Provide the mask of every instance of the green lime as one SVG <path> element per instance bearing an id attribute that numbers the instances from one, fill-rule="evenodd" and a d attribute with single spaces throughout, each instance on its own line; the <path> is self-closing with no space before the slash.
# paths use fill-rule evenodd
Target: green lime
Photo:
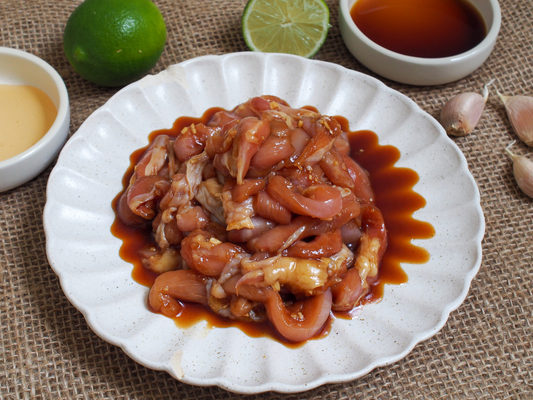
<path id="1" fill-rule="evenodd" d="M 150 0 L 85 0 L 74 11 L 69 18 L 65 28 L 63 48 L 66 55 L 73 68 L 84 78 L 98 85 L 105 86 L 122 86 L 137 80 L 146 74 L 158 61 L 163 51 L 166 38 L 166 26 L 160 11 Z"/>
<path id="2" fill-rule="evenodd" d="M 329 27 L 329 8 L 323 0 L 249 0 L 244 10 L 242 18 L 242 30 L 246 44 L 252 51 L 286 53 L 299 55 L 305 57 L 311 57 L 316 54 L 325 41 Z"/>

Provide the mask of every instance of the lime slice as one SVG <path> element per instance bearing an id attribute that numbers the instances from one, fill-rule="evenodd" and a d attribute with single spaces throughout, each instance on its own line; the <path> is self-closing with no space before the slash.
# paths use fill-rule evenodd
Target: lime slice
<path id="1" fill-rule="evenodd" d="M 329 27 L 329 8 L 323 0 L 249 0 L 244 10 L 242 18 L 242 28 L 245 41 L 251 51 L 271 52 L 294 54 L 309 58 L 316 54 L 325 41 Z"/>

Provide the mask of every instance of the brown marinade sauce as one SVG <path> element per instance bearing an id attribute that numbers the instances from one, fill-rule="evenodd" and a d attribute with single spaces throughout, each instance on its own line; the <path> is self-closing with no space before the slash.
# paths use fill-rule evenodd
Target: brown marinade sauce
<path id="1" fill-rule="evenodd" d="M 388 247 L 383 259 L 378 278 L 369 294 L 365 297 L 363 304 L 382 300 L 384 284 L 401 284 L 407 282 L 407 277 L 399 263 L 426 263 L 430 258 L 426 250 L 411 243 L 411 239 L 427 239 L 434 236 L 434 229 L 429 223 L 418 221 L 411 215 L 426 204 L 425 199 L 412 190 L 419 178 L 416 172 L 407 168 L 398 168 L 393 166 L 400 157 L 400 152 L 396 147 L 379 145 L 377 135 L 370 131 L 356 131 L 348 134 L 352 158 L 368 171 L 375 194 L 376 204 L 383 214 L 388 233 Z M 144 286 L 151 287 L 157 275 L 142 266 L 139 251 L 157 246 L 150 230 L 141 230 L 127 226 L 117 216 L 111 228 L 112 234 L 123 242 L 119 252 L 120 257 L 133 265 L 132 277 L 138 283 Z M 303 343 L 292 343 L 283 338 L 267 323 L 254 323 L 230 321 L 217 315 L 200 305 L 185 303 L 182 312 L 174 321 L 179 328 L 187 328 L 201 321 L 206 321 L 209 327 L 225 328 L 230 327 L 237 327 L 251 337 L 270 337 L 292 348 L 300 347 Z M 176 120 L 172 128 L 153 131 L 149 136 L 150 142 L 159 135 L 164 134 L 176 138 L 182 129 L 192 124 L 205 123 L 222 108 L 210 108 L 201 118 L 181 117 Z M 123 178 L 123 191 L 127 187 L 135 165 L 139 160 L 146 148 L 135 150 L 130 157 L 130 165 Z M 359 306 L 351 314 L 337 313 L 328 322 L 316 339 L 327 336 L 335 318 L 351 318 L 361 311 Z M 349 132 L 349 123 L 344 117 L 336 117 L 344 131 Z M 115 211 L 122 191 L 112 201 L 112 206 Z M 315 110 L 312 106 L 307 108 Z"/>
<path id="2" fill-rule="evenodd" d="M 349 11 L 353 21 L 365 36 L 382 47 L 397 53 L 415 57 L 430 58 L 451 57 L 469 51 L 483 41 L 487 34 L 487 29 L 482 16 L 476 8 L 467 0 L 357 0 Z"/>

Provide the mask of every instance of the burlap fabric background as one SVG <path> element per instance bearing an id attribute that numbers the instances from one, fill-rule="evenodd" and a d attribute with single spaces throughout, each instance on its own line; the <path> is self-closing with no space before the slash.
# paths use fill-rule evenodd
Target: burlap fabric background
<path id="1" fill-rule="evenodd" d="M 497 97 L 491 95 L 485 113 L 474 134 L 455 141 L 467 158 L 469 167 L 479 186 L 486 223 L 482 264 L 463 305 L 452 313 L 445 327 L 431 339 L 420 344 L 404 359 L 390 366 L 379 368 L 362 378 L 349 383 L 326 385 L 306 393 L 289 395 L 267 393 L 248 397 L 256 399 L 435 399 L 484 399 L 533 398 L 533 328 L 533 274 L 532 231 L 533 201 L 520 192 L 513 180 L 511 163 L 502 150 L 515 137 Z M 19 188 L 0 194 L 0 397 L 6 399 L 29 398 L 57 399 L 61 398 L 204 399 L 237 399 L 246 397 L 230 393 L 216 387 L 192 387 L 176 381 L 166 373 L 147 369 L 133 361 L 118 348 L 105 342 L 92 332 L 82 316 L 68 301 L 47 261 L 42 216 L 50 167 L 37 178 Z M 65 81 L 70 95 L 72 120 L 70 134 L 74 134 L 82 122 L 117 91 L 99 88 L 81 79 L 71 68 L 62 50 L 62 34 L 69 15 L 82 0 L 0 0 L 0 45 L 25 50 L 41 57 L 57 69 Z M 484 83 L 495 77 L 495 87 L 506 93 L 533 95 L 533 35 L 532 0 L 502 0 L 503 23 L 496 48 L 484 66 L 468 77 L 456 83 L 434 87 L 411 87 L 384 80 L 386 84 L 409 96 L 431 115 L 437 116 L 444 101 L 454 94 L 466 91 L 479 91 Z M 152 72 L 158 72 L 169 65 L 202 55 L 247 51 L 241 35 L 240 18 L 246 1 L 221 1 L 156 0 L 168 26 L 168 40 L 163 56 Z M 343 44 L 337 25 L 338 1 L 330 0 L 332 30 L 317 58 L 373 75 L 352 57 Z M 533 155 L 533 151 L 522 145 L 514 146 L 516 153 Z"/>

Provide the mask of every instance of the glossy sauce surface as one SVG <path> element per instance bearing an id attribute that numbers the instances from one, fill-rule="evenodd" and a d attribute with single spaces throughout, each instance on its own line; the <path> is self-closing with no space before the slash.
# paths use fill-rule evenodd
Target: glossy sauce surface
<path id="1" fill-rule="evenodd" d="M 57 115 L 57 110 L 51 99 L 41 90 L 35 87 L 26 85 L 2 85 L 0 87 L 0 161 L 6 160 L 15 156 L 23 152 L 28 149 L 39 141 L 51 127 Z"/>
<path id="2" fill-rule="evenodd" d="M 362 303 L 381 301 L 384 284 L 399 284 L 407 282 L 407 277 L 400 265 L 401 262 L 412 263 L 426 263 L 429 259 L 428 251 L 411 244 L 411 239 L 427 239 L 433 237 L 435 232 L 430 224 L 416 220 L 412 217 L 412 213 L 426 205 L 424 198 L 413 191 L 413 187 L 418 181 L 418 174 L 411 169 L 394 167 L 395 162 L 400 158 L 400 151 L 392 146 L 379 146 L 377 135 L 370 131 L 359 131 L 348 134 L 352 150 L 352 157 L 364 167 L 369 173 L 374 190 L 377 204 L 383 214 L 389 237 L 389 244 L 381 265 L 378 279 Z M 157 275 L 142 266 L 139 254 L 139 250 L 155 247 L 155 242 L 150 230 L 141 230 L 126 226 L 117 216 L 111 228 L 112 234 L 123 241 L 119 253 L 121 258 L 133 265 L 132 278 L 140 284 L 151 287 Z M 202 306 L 193 304 L 185 304 L 181 313 L 175 320 L 178 327 L 187 328 L 201 321 L 207 321 L 208 327 L 224 328 L 233 326 L 237 327 L 251 337 L 271 337 L 292 348 L 300 347 L 303 343 L 291 343 L 277 334 L 268 323 L 252 323 L 231 321 L 220 317 Z M 195 123 L 206 123 L 220 108 L 209 109 L 201 118 L 179 117 L 171 129 L 154 131 L 149 136 L 150 141 L 162 133 L 175 138 L 183 128 Z M 349 314 L 337 313 L 329 319 L 321 333 L 311 340 L 319 339 L 327 335 L 335 318 L 352 318 L 362 310 L 358 307 Z M 144 152 L 145 148 L 135 151 L 130 158 L 130 166 L 123 178 L 123 187 L 126 188 L 134 167 Z M 345 131 L 349 131 L 348 121 L 342 117 L 335 117 L 340 123 Z M 121 191 L 113 201 L 114 210 L 122 193 Z"/>
<path id="3" fill-rule="evenodd" d="M 466 0 L 357 0 L 352 7 L 350 14 L 358 28 L 372 41 L 389 50 L 406 55 L 425 58 L 432 58 L 449 57 L 463 53 L 473 48 L 485 38 L 487 31 L 484 21 L 478 11 Z"/>

